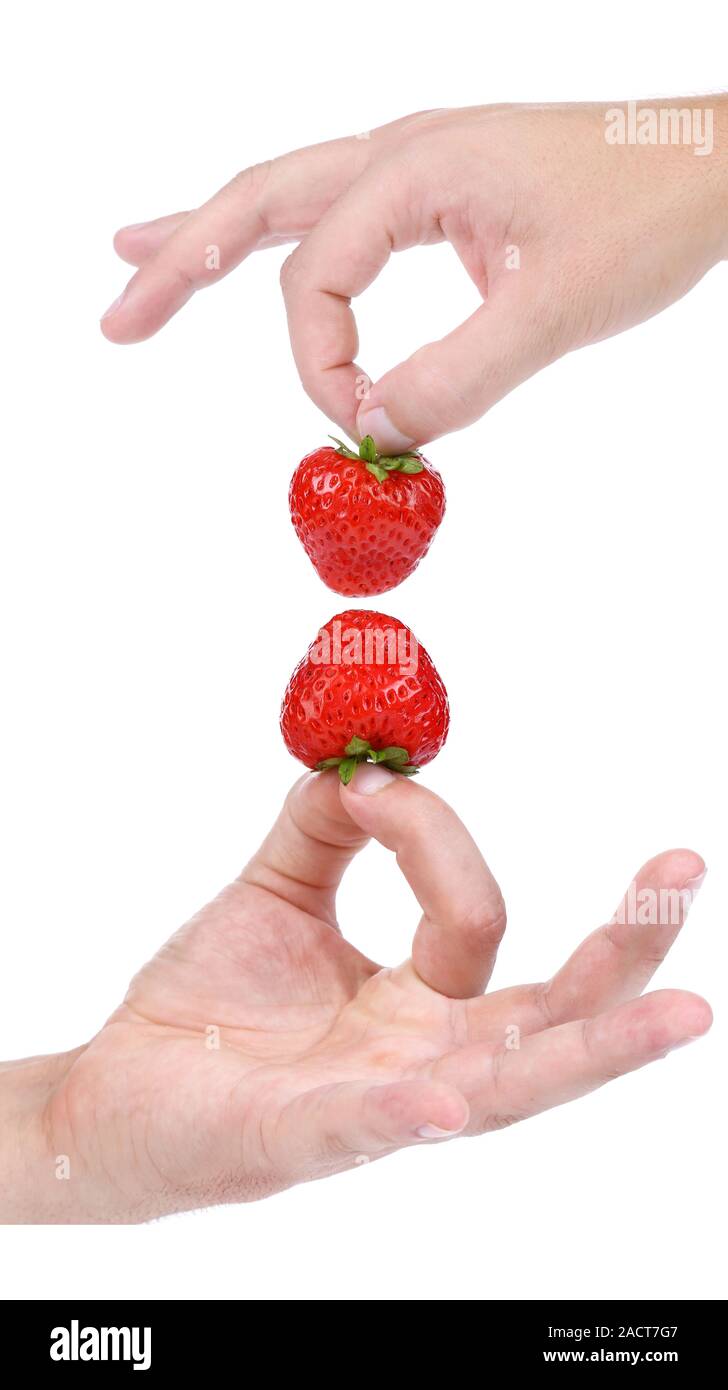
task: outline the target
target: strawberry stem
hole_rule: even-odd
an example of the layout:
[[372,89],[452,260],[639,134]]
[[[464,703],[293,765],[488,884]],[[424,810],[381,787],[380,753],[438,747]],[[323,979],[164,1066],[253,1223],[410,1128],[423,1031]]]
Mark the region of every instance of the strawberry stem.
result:
[[352,779],[359,763],[368,761],[375,764],[381,764],[393,771],[409,776],[416,775],[419,771],[418,767],[410,763],[407,749],[397,746],[389,746],[376,751],[369,742],[355,735],[346,746],[342,756],[326,758],[316,765],[316,770],[327,770],[336,767],[341,781],[346,786]]
[[381,482],[385,481],[389,473],[396,472],[410,475],[422,472],[425,464],[417,453],[406,453],[401,455],[389,456],[379,454],[372,436],[366,434],[360,443],[358,453],[353,451],[342,441],[333,436],[329,436],[336,446],[338,452],[342,457],[363,462],[367,470]]

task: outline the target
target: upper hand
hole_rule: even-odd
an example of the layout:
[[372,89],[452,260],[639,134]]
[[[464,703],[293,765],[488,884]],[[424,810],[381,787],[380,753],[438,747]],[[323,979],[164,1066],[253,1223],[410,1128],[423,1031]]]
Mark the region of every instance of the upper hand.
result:
[[[679,299],[728,249],[728,101],[710,96],[698,104],[713,108],[717,124],[714,153],[701,159],[689,146],[612,145],[605,140],[605,106],[495,106],[419,113],[367,133],[304,149],[245,170],[201,208],[120,230],[115,240],[118,253],[139,270],[101,324],[108,339],[118,343],[136,342],[153,334],[199,289],[219,280],[254,250],[292,241],[301,243],[284,264],[282,279],[293,350],[304,387],[321,410],[354,438],[372,433],[381,452],[394,453],[470,424],[521,381],[568,351],[630,327]],[[445,240],[450,241],[483,298],[483,304],[447,337],[422,348],[373,384],[357,364],[358,336],[350,301],[369,287],[393,251]]]

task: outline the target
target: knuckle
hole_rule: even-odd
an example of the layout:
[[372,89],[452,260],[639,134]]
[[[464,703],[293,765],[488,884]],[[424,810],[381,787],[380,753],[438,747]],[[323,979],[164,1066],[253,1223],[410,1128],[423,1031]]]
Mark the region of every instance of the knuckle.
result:
[[258,217],[262,234],[269,232],[269,223],[267,207],[270,200],[270,183],[276,160],[267,160],[239,171],[228,184],[225,191],[238,203],[245,203]]
[[171,272],[182,293],[188,294],[196,288],[196,283],[194,275],[184,266],[180,264],[177,264],[171,268]]
[[506,1128],[527,1118],[532,1111],[526,1106],[518,1107],[513,1105],[513,1097],[510,1095],[506,1070],[509,1054],[503,1046],[494,1051],[491,1061],[490,1094],[488,1101],[484,1103],[480,1114],[475,1123],[474,1132],[480,1134]]
[[552,1028],[557,1021],[551,1002],[550,994],[552,986],[552,981],[548,980],[534,987],[534,1002],[537,1010],[541,1017],[546,1028]]
[[468,914],[462,924],[462,932],[469,946],[474,949],[489,950],[500,943],[505,933],[507,920],[505,904],[499,894],[496,904],[477,903]]
[[233,179],[231,185],[237,192],[256,197],[262,195],[268,184],[273,166],[273,160],[267,160],[247,167],[236,174]]
[[587,1017],[581,1021],[579,1031],[582,1051],[585,1058],[590,1059],[593,1051],[592,1046],[592,1019]]

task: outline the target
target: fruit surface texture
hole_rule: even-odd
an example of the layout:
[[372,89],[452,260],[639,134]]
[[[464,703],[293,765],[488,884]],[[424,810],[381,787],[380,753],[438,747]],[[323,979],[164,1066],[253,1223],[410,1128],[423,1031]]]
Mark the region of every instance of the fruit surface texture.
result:
[[355,758],[384,762],[395,770],[412,771],[430,762],[443,747],[449,726],[449,709],[446,689],[430,657],[405,624],[389,616],[368,610],[348,610],[335,616],[319,632],[288,682],[281,711],[281,730],[290,753],[311,769],[346,758],[353,739]]
[[429,548],[445,513],[445,494],[441,476],[420,453],[393,459],[380,457],[372,440],[364,440],[357,455],[345,445],[321,447],[306,456],[296,468],[289,490],[290,513],[297,534],[322,581],[333,590],[345,596],[373,596],[395,587],[412,573]]

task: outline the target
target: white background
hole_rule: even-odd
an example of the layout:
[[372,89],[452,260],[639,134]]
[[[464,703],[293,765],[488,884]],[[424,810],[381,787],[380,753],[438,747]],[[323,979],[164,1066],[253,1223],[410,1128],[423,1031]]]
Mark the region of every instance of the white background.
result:
[[[273,5],[149,3],[17,6],[2,39],[4,403],[0,420],[1,709],[0,1050],[5,1057],[67,1048],[89,1037],[120,999],[128,978],[176,926],[234,875],[265,832],[296,769],[278,737],[278,705],[288,674],[319,626],[343,605],[319,583],[288,522],[286,488],[297,459],[325,438],[329,425],[303,395],[290,359],[277,278],[284,252],[266,253],[193,302],[159,337],[133,349],[109,346],[96,323],[129,274],[110,248],[116,226],[196,204],[243,166],[300,144],[364,129],[421,107],[518,100],[609,99],[710,91],[725,84],[728,22],[724,3],[476,6],[468,2]],[[722,1296],[726,967],[726,341],[728,265],[721,265],[674,309],[628,334],[568,358],[519,389],[476,426],[431,448],[448,486],[448,516],[427,562],[381,607],[410,623],[434,656],[452,696],[453,732],[426,780],[454,804],[481,843],[509,901],[510,927],[495,977],[497,986],[551,973],[583,935],[610,913],[636,867],[658,849],[686,844],[705,855],[710,873],[686,932],[657,981],[706,993],[718,1015],[709,1038],[574,1105],[489,1137],[416,1151],[250,1206],[170,1219],[142,1229],[6,1229],[0,1283],[7,1295],[321,1299]],[[448,247],[397,257],[359,305],[363,366],[374,376],[469,313],[476,293]],[[347,880],[341,916],[356,944],[387,962],[405,956],[417,911],[384,852],[372,847]]]

